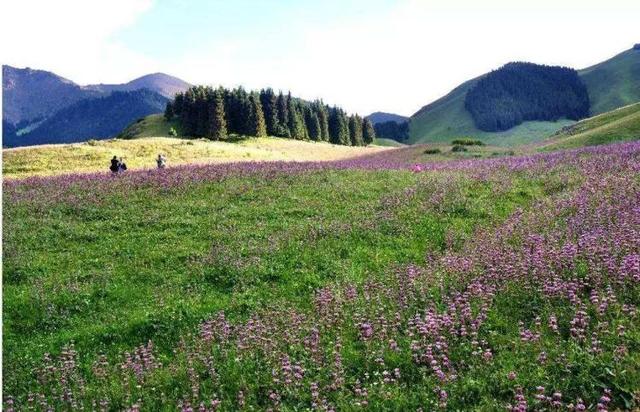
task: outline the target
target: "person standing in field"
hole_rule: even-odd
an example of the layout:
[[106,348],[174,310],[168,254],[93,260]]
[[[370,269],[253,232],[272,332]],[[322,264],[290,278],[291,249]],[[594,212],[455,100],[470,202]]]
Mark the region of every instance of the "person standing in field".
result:
[[158,156],[156,160],[158,169],[164,169],[166,166],[166,157],[162,154],[158,154]]
[[122,157],[119,158],[119,163],[118,172],[123,172],[127,170],[127,166]]
[[113,174],[117,173],[120,169],[120,162],[115,155],[114,155],[111,161],[110,169]]

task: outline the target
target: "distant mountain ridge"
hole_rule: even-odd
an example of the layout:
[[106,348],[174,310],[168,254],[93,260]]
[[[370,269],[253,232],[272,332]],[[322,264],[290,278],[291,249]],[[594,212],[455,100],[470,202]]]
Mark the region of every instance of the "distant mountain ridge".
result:
[[82,100],[61,110],[43,122],[31,132],[18,136],[5,136],[3,145],[9,147],[59,143],[68,143],[86,140],[90,138],[101,139],[115,136],[134,120],[140,118],[163,111],[168,100],[167,98],[147,89],[141,89],[130,91],[115,91],[103,97],[91,98]]
[[174,97],[176,93],[185,91],[192,85],[178,78],[162,73],[154,73],[139,77],[127,83],[121,84],[104,84],[90,85],[85,87],[103,92],[124,91],[129,91],[143,89],[147,89],[155,92],[169,99]]
[[[91,138],[104,138],[117,134],[127,125],[138,118],[149,114],[162,112],[168,98],[172,97],[178,92],[186,90],[190,84],[178,78],[162,73],[155,73],[143,76],[122,84],[102,84],[81,86],[68,79],[47,71],[28,68],[24,69],[3,65],[3,146],[12,146],[85,140]],[[126,101],[134,104],[131,110],[122,110],[122,104]],[[75,115],[84,112],[90,113],[90,118],[84,119]],[[130,92],[138,92],[142,90],[146,91],[130,95],[113,93]],[[117,126],[117,130],[106,125],[106,120]],[[104,117],[97,112],[97,107],[104,111]]]
[[180,79],[163,73],[152,73],[122,84],[98,84],[82,86],[77,84],[70,80],[47,71],[28,68],[21,69],[3,64],[3,119],[15,125],[21,122],[33,121],[51,116],[57,111],[82,99],[105,96],[115,91],[131,91],[145,88],[171,99],[178,92],[187,90],[192,85]]
[[100,91],[82,87],[67,79],[50,72],[28,68],[22,69],[2,65],[3,77],[3,120],[14,125],[19,123],[38,120],[52,115],[57,111],[82,99],[100,96]]

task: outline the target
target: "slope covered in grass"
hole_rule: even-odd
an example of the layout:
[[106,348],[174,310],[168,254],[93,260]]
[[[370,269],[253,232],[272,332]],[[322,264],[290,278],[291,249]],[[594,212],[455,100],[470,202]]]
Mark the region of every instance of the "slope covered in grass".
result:
[[[73,172],[85,172],[108,171],[109,161],[113,156],[123,157],[130,169],[155,167],[155,157],[161,152],[167,157],[169,166],[196,163],[215,163],[245,161],[317,161],[342,159],[374,153],[386,149],[381,147],[355,147],[334,145],[327,143],[314,142],[275,138],[256,138],[242,139],[231,142],[216,142],[203,139],[185,139],[162,137],[145,137],[126,140],[119,139],[62,145],[37,146],[3,150],[3,172],[5,177],[12,177],[59,174]],[[165,132],[165,123],[151,120],[149,129],[142,129],[140,135],[146,136],[156,132],[161,133]]]
[[640,50],[630,49],[603,62],[579,71],[580,76],[587,86],[591,103],[591,113],[595,115],[640,101]]
[[635,409],[640,379],[638,341],[640,225],[637,207],[640,142],[578,150],[485,160],[463,159],[414,165],[417,146],[385,151],[360,159],[329,163],[241,163],[136,171],[115,177],[100,174],[5,180],[3,187],[3,368],[4,408],[28,409],[33,401],[43,410],[91,409],[94,404],[109,410],[255,410],[360,409],[389,410],[500,410],[515,407],[519,410],[574,409]]
[[636,140],[640,140],[640,103],[636,103],[628,106],[605,113],[599,115],[579,122],[574,125],[563,129],[540,145],[546,150],[553,150],[605,144],[621,141]]

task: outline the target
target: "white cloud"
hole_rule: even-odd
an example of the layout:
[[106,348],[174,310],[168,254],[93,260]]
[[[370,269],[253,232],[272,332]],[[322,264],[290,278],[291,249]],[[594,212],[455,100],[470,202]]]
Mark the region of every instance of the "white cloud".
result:
[[2,6],[3,21],[0,27],[0,56],[3,64],[8,64],[50,70],[82,84],[98,81],[107,82],[117,82],[130,80],[133,72],[142,74],[155,68],[156,62],[127,48],[112,39],[114,33],[134,23],[138,17],[152,6],[152,0],[121,0],[99,1],[66,0],[56,1],[17,0],[19,1],[3,1]]

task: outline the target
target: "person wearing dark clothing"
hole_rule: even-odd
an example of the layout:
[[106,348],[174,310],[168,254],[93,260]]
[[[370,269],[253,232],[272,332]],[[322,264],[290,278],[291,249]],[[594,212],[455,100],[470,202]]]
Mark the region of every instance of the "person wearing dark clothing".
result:
[[120,163],[120,162],[115,155],[111,160],[110,170],[114,173],[117,173],[120,169],[121,164]]

